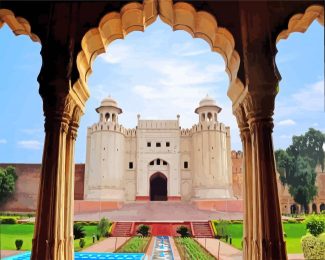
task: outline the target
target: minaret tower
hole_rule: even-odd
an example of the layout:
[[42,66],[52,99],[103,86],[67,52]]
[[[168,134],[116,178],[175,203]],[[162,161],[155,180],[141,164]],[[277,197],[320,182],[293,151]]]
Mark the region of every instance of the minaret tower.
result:
[[199,199],[228,198],[232,198],[231,181],[231,165],[229,160],[230,156],[230,130],[223,124],[218,122],[218,114],[222,109],[216,105],[216,101],[207,95],[206,97],[199,102],[199,107],[194,110],[199,116],[199,122],[196,126],[192,136],[193,162],[193,172],[192,172],[194,199]]
[[118,107],[118,105],[116,101],[110,97],[103,99],[100,105],[96,110],[99,114],[99,122],[88,128],[87,137],[87,149],[85,175],[85,189],[84,196],[86,200],[103,200],[124,201],[125,199],[124,182],[124,174],[125,142],[125,138],[118,123],[118,115],[122,113],[122,109]]

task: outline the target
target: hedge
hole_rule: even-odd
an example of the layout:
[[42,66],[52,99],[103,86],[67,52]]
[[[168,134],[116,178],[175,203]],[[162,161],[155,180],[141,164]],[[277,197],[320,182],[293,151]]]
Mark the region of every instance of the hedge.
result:
[[319,236],[321,237],[316,237],[310,234],[308,234],[302,237],[301,242],[302,247],[305,259],[325,259],[325,239],[322,237],[325,237],[324,233]]

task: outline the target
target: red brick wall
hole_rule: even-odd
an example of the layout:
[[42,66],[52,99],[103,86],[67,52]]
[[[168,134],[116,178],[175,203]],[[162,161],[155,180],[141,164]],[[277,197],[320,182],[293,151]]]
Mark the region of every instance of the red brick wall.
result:
[[[15,167],[18,178],[16,184],[16,191],[13,197],[7,201],[4,205],[0,207],[0,211],[13,211],[26,212],[35,211],[37,206],[37,198],[39,190],[39,184],[41,169],[41,164],[0,164],[0,167],[4,168],[10,165]],[[75,200],[79,200],[83,199],[84,189],[84,174],[85,164],[76,164],[75,171]]]
[[242,194],[243,176],[243,156],[242,152],[231,151],[232,165],[232,174],[233,188],[233,192],[234,196],[238,198],[242,198]]

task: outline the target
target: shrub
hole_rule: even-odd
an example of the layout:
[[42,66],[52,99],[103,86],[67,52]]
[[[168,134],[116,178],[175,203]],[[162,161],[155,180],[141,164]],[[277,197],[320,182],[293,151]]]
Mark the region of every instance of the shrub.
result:
[[148,236],[149,234],[149,226],[145,225],[140,225],[138,228],[137,233],[142,235],[143,236]]
[[190,236],[189,229],[187,227],[183,226],[179,226],[176,231],[177,233],[181,235],[181,237],[188,237]]
[[74,239],[84,238],[86,234],[85,229],[84,231],[84,226],[83,226],[80,224],[74,224],[73,229]]
[[15,241],[16,249],[19,250],[20,250],[23,244],[23,240],[18,239]]
[[98,234],[102,237],[106,236],[108,231],[109,225],[110,227],[110,223],[108,219],[104,217],[103,217],[98,224],[97,227]]
[[79,244],[80,248],[83,248],[85,245],[85,240],[82,238],[80,238]]
[[227,221],[223,221],[223,220],[217,223],[216,224],[216,229],[217,233],[216,236],[217,238],[221,238],[226,237],[226,236],[228,232],[228,226],[229,222]]
[[323,240],[319,238],[309,234],[305,235],[307,236],[302,237],[301,242],[302,247],[304,256],[307,259],[325,259],[325,241],[321,241]]
[[325,219],[324,215],[318,215],[312,214],[314,215],[310,215],[305,221],[306,223],[306,227],[310,233],[314,236],[317,236],[325,231]]
[[4,218],[0,220],[0,223],[3,224],[17,224],[17,219],[12,217],[7,217],[9,218]]

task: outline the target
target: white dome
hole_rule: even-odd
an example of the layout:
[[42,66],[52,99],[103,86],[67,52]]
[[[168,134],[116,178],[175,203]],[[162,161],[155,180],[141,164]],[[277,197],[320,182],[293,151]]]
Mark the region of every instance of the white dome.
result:
[[211,97],[207,95],[206,97],[199,102],[199,105],[200,107],[205,106],[216,106],[216,101]]
[[100,104],[101,107],[109,106],[118,107],[118,105],[116,101],[109,96],[109,97],[104,98],[101,102],[101,106]]

